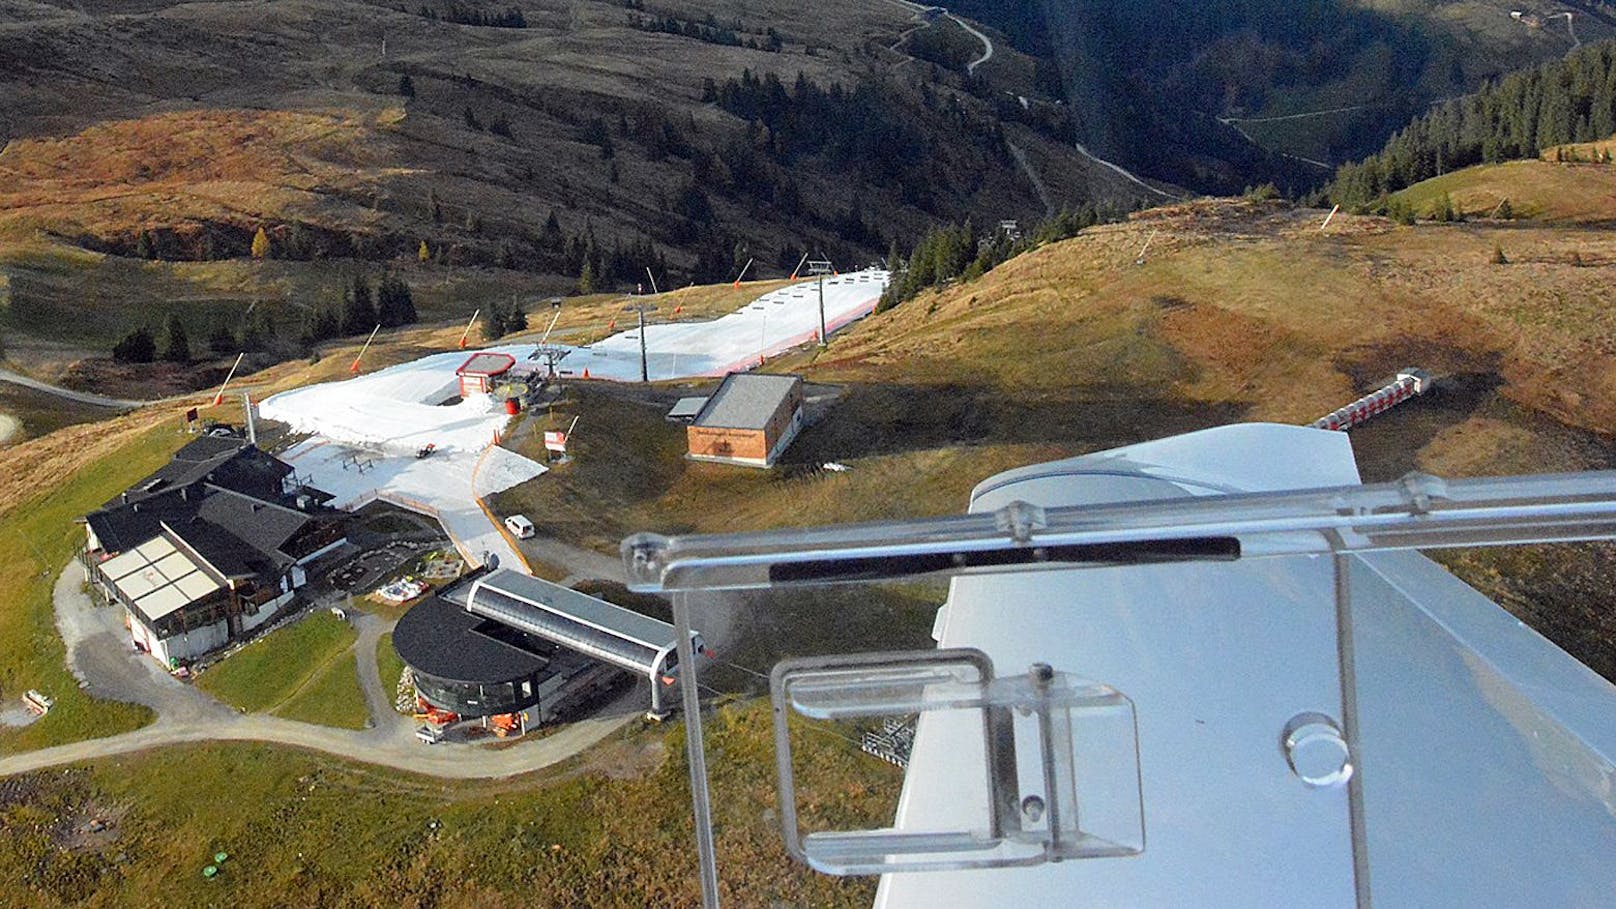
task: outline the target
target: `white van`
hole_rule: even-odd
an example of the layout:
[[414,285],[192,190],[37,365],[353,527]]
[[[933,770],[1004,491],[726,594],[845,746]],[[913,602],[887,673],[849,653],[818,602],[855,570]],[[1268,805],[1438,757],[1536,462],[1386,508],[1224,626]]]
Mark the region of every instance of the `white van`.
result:
[[519,539],[528,539],[533,537],[536,532],[535,526],[525,516],[518,514],[507,517],[504,522],[506,528]]

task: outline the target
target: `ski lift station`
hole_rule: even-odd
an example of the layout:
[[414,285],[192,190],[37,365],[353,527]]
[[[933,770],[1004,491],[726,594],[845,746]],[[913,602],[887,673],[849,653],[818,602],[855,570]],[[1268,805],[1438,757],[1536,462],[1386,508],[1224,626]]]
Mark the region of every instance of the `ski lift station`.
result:
[[[673,626],[592,596],[509,569],[499,569],[448,589],[416,605],[399,621],[392,640],[399,655],[412,671],[421,708],[432,720],[447,723],[488,718],[498,727],[538,725],[566,712],[615,682],[623,672],[649,680],[651,691],[650,714],[661,718],[670,711],[664,695],[679,675]],[[705,650],[699,634],[691,634],[693,648]]]
[[476,394],[491,394],[501,377],[509,373],[515,365],[516,359],[509,354],[491,351],[481,351],[471,355],[455,372],[459,382],[461,396],[466,397]]

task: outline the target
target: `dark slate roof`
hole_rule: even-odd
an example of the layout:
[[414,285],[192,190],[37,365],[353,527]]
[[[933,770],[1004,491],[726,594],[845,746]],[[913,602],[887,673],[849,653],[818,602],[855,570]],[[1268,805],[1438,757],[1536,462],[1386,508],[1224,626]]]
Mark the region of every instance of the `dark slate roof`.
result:
[[238,537],[218,527],[194,520],[178,525],[164,525],[169,538],[198,556],[224,579],[250,578],[262,574],[274,573],[281,566],[275,557],[258,551]]
[[800,377],[749,373],[732,373],[726,377],[693,421],[695,426],[735,429],[763,429],[785,399],[801,382]]
[[283,478],[293,472],[290,466],[238,438],[203,436],[182,447],[168,464],[132,486],[126,493],[104,505],[104,510],[166,494],[173,490],[205,481],[246,494],[272,499],[280,497]]
[[437,596],[430,596],[407,611],[393,630],[393,644],[401,659],[415,671],[446,681],[474,684],[496,684],[524,678],[546,669],[555,646],[476,615]]
[[198,521],[226,530],[259,552],[266,553],[284,552],[289,541],[313,519],[309,514],[271,502],[267,502],[230,490],[210,486],[197,511]]

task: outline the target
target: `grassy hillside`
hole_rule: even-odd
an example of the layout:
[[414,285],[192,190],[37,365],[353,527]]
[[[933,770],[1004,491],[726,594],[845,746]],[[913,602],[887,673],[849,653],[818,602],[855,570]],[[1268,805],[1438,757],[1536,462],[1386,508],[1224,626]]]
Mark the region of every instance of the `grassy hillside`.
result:
[[[572,905],[615,907],[695,905],[700,901],[680,726],[629,729],[569,766],[513,779],[449,783],[285,749],[239,744],[178,747],[8,780],[0,805],[0,886],[29,906],[125,906],[159,890],[182,904],[251,907],[401,906],[498,907]],[[726,757],[712,764],[717,841],[725,905],[868,906],[874,894],[874,879],[821,876],[789,860],[779,839],[769,710],[756,704],[724,706],[707,726],[708,748]],[[889,823],[902,774],[836,734],[797,735],[798,797],[806,825],[874,826]],[[200,873],[220,850],[230,855],[211,882]],[[83,829],[95,817],[111,823],[99,836]]]
[[[523,7],[523,29],[460,24],[453,3],[401,7],[358,0],[290,0],[269,5],[92,2],[66,9],[15,1],[20,13],[0,36],[0,244],[0,250],[39,237],[144,260],[245,259],[255,229],[267,229],[274,259],[414,262],[422,239],[439,266],[481,265],[578,277],[566,240],[637,253],[614,270],[615,283],[627,285],[664,258],[675,273],[709,270],[713,281],[753,256],[756,274],[781,273],[810,245],[850,261],[884,252],[887,236],[919,233],[932,218],[1038,218],[1046,209],[1032,181],[1010,158],[1009,141],[1047,173],[1054,203],[1139,199],[1139,188],[1086,161],[1062,141],[1053,104],[1024,108],[1014,97],[1033,95],[1030,60],[1007,46],[975,84],[891,48],[914,21],[902,5],[755,3],[695,0],[649,9],[615,3],[554,0]],[[778,127],[778,112],[797,103],[798,75],[823,93],[839,85],[835,111],[812,120],[829,145]],[[747,111],[717,91],[747,74],[777,77],[792,97],[769,99],[769,110]],[[249,293],[284,296],[272,277],[245,281]],[[553,213],[562,233],[546,232]]]
[[[1448,375],[1488,375],[1502,397],[1587,432],[1604,433],[1616,417],[1616,374],[1609,368],[1609,352],[1616,344],[1616,318],[1605,304],[1600,270],[1576,266],[1616,261],[1616,237],[1601,230],[1488,224],[1398,226],[1384,219],[1337,215],[1328,231],[1319,231],[1325,212],[1275,204],[1217,201],[1151,210],[1124,224],[1102,226],[1010,261],[976,282],[925,295],[859,324],[813,364],[816,379],[984,385],[1016,398],[1063,391],[1098,399],[1174,399],[1240,406],[1249,418],[1302,422],[1328,411],[1402,366],[1420,365]],[[1157,234],[1143,266],[1133,261],[1151,233]],[[1508,265],[1490,263],[1495,246],[1507,253]]]
[[300,704],[299,699],[312,693],[358,704],[359,726],[363,726],[365,712],[357,681],[351,649],[358,634],[347,623],[328,613],[317,613],[260,638],[198,676],[196,685],[222,702],[245,712],[296,713],[292,718],[303,719],[309,705]]
[[1616,220],[1616,172],[1608,165],[1589,163],[1560,163],[1549,160],[1523,160],[1467,168],[1418,183],[1389,197],[1393,202],[1405,204],[1418,216],[1428,216],[1439,209],[1445,195],[1458,213],[1470,217],[1490,217],[1499,211],[1500,204],[1507,200],[1514,217],[1562,224],[1603,224]]

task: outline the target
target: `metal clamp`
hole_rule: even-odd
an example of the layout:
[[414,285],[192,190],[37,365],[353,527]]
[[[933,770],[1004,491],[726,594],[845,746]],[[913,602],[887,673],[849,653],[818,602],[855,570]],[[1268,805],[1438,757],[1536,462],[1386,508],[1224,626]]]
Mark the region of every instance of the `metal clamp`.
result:
[[[995,679],[990,659],[978,649],[964,649],[848,655],[787,660],[777,665],[771,677],[783,836],[789,854],[819,871],[840,875],[1023,866],[1063,860],[1133,855],[1145,848],[1134,704],[1117,690],[1036,664],[1027,674]],[[893,829],[801,832],[790,743],[792,714],[816,722],[919,714],[922,736],[930,713],[967,710],[979,714],[984,773],[985,804],[975,824],[964,830],[920,831]]]

